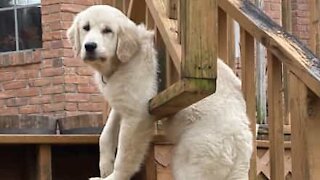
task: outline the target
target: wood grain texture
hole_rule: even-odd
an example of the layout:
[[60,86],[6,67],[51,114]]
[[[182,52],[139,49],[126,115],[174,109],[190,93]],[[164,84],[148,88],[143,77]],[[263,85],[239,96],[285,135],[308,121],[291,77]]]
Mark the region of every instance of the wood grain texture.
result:
[[320,143],[319,139],[320,133],[319,128],[320,130],[320,98],[311,92],[300,79],[293,74],[289,74],[289,99],[292,128],[292,158],[293,180],[299,180],[303,179],[308,180],[315,180],[319,179],[320,173],[319,168],[320,170]]
[[177,31],[177,22],[174,20],[169,19],[166,14],[166,7],[165,3],[162,2],[164,1],[152,0],[146,0],[146,3],[157,27],[164,41],[168,51],[174,63],[174,66],[180,74],[181,68],[181,46],[178,40],[177,34],[176,29]]
[[188,78],[196,78],[215,79],[216,77],[217,66],[218,44],[218,9],[216,0],[203,0],[199,1],[191,0],[180,1],[181,21],[181,33],[182,55],[182,67],[181,76]]
[[37,180],[52,180],[52,176],[51,159],[51,146],[49,145],[39,145],[38,154],[38,176]]
[[275,55],[279,59],[288,67],[288,69],[298,76],[314,93],[320,96],[320,60],[294,36],[287,33],[283,31],[281,27],[270,19],[267,15],[248,1],[236,0],[218,0],[219,7],[226,11],[228,15],[232,16],[239,24],[251,34]]
[[228,52],[228,29],[228,25],[227,14],[220,8],[219,7],[218,14],[218,57],[224,61],[225,63],[229,65]]
[[282,65],[280,61],[269,51],[267,55],[268,57],[268,91],[267,89],[268,95],[268,118],[269,130],[270,152],[271,176],[271,180],[284,180],[285,176],[284,167],[284,136],[283,127],[284,123],[283,108],[283,95],[282,90],[283,92],[282,79]]
[[159,119],[176,113],[181,110],[198,101],[206,97],[211,94],[215,91],[215,80],[199,79],[186,79],[186,78],[177,82],[162,92],[160,92],[157,96],[150,100],[149,105],[149,109],[150,113],[154,115]]
[[247,114],[249,118],[251,126],[251,128],[253,136],[253,152],[250,164],[249,178],[250,180],[254,180],[256,177],[256,141],[255,142],[256,136],[256,101],[255,97],[256,91],[255,76],[255,72],[254,43],[254,38],[245,30],[241,27],[240,32],[240,36],[241,58],[241,67],[242,89],[246,102],[247,108]]

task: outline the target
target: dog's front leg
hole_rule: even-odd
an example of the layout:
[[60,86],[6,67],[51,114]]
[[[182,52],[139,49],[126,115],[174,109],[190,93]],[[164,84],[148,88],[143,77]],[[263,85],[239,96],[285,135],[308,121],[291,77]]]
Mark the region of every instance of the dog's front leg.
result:
[[102,132],[99,140],[100,156],[100,164],[99,162],[100,170],[100,174],[103,178],[108,176],[113,172],[116,148],[118,144],[118,137],[120,125],[120,116],[116,111],[112,109],[109,116],[106,124]]
[[136,119],[132,117],[128,117],[126,118],[122,118],[120,129],[118,151],[116,159],[113,173],[106,179],[109,180],[128,180],[139,170],[144,158],[146,153],[153,134],[153,124],[152,120],[148,119]]

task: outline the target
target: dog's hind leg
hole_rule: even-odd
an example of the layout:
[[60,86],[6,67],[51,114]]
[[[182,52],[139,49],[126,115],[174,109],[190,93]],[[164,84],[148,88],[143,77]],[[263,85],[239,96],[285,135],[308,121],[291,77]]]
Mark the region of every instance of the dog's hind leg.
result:
[[100,173],[101,177],[106,177],[112,173],[114,168],[114,162],[115,158],[116,148],[118,144],[118,137],[120,125],[120,115],[118,114],[112,109],[109,116],[106,124],[103,130],[99,140],[100,156],[100,164],[99,162],[100,169]]

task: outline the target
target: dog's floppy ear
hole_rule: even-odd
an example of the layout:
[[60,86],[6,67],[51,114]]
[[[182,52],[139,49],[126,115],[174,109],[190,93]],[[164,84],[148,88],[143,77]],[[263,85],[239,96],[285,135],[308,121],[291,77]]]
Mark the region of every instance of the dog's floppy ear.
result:
[[136,27],[129,26],[127,27],[122,27],[119,29],[118,36],[118,40],[116,53],[118,58],[121,62],[127,62],[133,57],[140,47],[139,48],[138,35]]
[[72,25],[71,26],[67,31],[67,37],[72,45],[73,47],[74,52],[75,51],[77,57],[79,55],[81,47],[80,40],[79,28],[78,23],[79,25],[78,21],[79,17],[77,16],[76,16],[73,21]]

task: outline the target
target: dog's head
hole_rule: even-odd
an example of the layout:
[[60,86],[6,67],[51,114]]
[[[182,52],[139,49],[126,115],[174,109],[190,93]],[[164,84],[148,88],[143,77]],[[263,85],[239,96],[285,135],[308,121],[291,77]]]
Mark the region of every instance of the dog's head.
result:
[[[86,63],[99,71],[109,71],[106,69],[110,68],[111,63],[126,63],[136,54],[140,47],[139,34],[139,29],[137,25],[130,20],[119,10],[110,6],[104,5],[95,5],[97,6],[92,6],[81,12],[75,17],[72,25],[67,32],[67,36],[70,41],[77,56],[81,58]],[[118,62],[114,62],[116,58]]]

